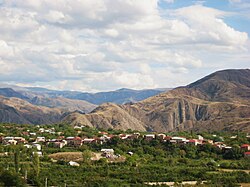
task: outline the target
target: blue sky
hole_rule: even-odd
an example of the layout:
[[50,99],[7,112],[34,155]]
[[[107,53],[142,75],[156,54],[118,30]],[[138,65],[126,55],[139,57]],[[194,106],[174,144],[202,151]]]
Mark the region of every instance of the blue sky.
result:
[[221,69],[238,68],[249,68],[250,51],[250,0],[208,0],[204,1],[186,0],[83,0],[76,1],[66,0],[23,0],[0,0],[0,77],[1,83],[13,84],[21,86],[40,86],[52,89],[89,91],[90,92],[113,90],[125,87],[127,88],[140,89],[163,87],[174,87],[188,84],[208,74]]

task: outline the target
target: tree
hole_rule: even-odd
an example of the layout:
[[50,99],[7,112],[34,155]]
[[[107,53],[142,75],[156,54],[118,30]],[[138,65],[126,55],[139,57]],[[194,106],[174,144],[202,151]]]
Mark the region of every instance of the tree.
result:
[[3,186],[12,186],[21,187],[25,186],[25,183],[18,174],[14,173],[11,172],[6,170],[5,172],[4,170],[4,172],[0,174],[0,184],[1,182],[5,185]]
[[36,151],[35,153],[34,151],[33,158],[32,162],[36,177],[37,176],[38,178],[40,171],[40,161],[39,156]]
[[85,150],[82,152],[83,162],[83,163],[88,164],[90,164],[91,158],[91,151],[89,150]]
[[243,157],[243,151],[238,147],[235,146],[233,147],[229,150],[226,151],[223,155],[224,158],[227,159],[239,159]]
[[19,167],[20,153],[19,149],[17,149],[19,148],[15,149],[14,154],[14,160],[15,170],[17,174],[19,171]]

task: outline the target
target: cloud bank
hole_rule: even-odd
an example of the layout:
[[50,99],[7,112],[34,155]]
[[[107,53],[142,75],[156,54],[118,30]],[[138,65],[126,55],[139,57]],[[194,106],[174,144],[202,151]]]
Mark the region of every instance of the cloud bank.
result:
[[[173,87],[186,84],[200,77],[217,69],[230,68],[242,68],[247,67],[248,61],[249,40],[247,32],[239,31],[226,23],[224,19],[232,16],[234,12],[228,12],[206,6],[202,4],[196,4],[185,7],[169,8],[168,6],[176,1],[138,0],[80,0],[76,1],[64,0],[27,0],[23,1],[15,0],[4,0],[0,5],[0,81],[22,85],[41,86],[58,89],[90,91],[111,90],[123,87],[138,89],[162,87]],[[231,4],[238,1],[230,1]]]

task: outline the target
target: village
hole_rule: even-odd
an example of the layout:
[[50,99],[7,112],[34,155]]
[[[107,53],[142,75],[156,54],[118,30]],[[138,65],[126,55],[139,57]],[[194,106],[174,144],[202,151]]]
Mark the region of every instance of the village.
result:
[[[64,186],[65,183],[77,186],[81,186],[83,180],[85,183],[107,179],[107,183],[124,184],[137,183],[150,185],[161,184],[166,184],[171,186],[177,182],[182,182],[209,183],[213,184],[218,182],[218,179],[222,176],[228,180],[223,182],[241,183],[249,181],[250,136],[247,133],[237,132],[230,133],[226,132],[208,132],[204,133],[192,132],[170,132],[166,133],[148,132],[142,132],[130,130],[100,129],[77,125],[73,126],[65,124],[39,125],[0,124],[0,159],[1,171],[4,176],[11,176],[20,177],[23,183],[38,185],[37,181],[43,183],[48,180],[48,184],[52,186]],[[232,174],[235,178],[231,178]]]
[[[226,145],[223,140],[223,137],[217,137],[221,141],[216,141],[209,139],[205,139],[202,135],[197,135],[197,138],[188,139],[188,138],[180,136],[170,136],[164,133],[141,133],[139,132],[115,134],[110,134],[104,131],[98,131],[98,136],[89,137],[69,136],[67,137],[63,136],[64,132],[56,132],[54,127],[50,128],[45,128],[41,126],[36,126],[37,131],[33,131],[27,130],[20,133],[24,136],[17,137],[8,135],[9,136],[4,136],[4,134],[0,132],[0,142],[3,146],[16,145],[22,145],[28,149],[33,149],[33,154],[36,153],[41,157],[43,156],[43,149],[46,149],[48,147],[61,149],[65,147],[74,148],[78,148],[84,145],[97,144],[102,145],[110,141],[114,138],[117,138],[122,141],[129,141],[141,138],[147,142],[155,140],[162,142],[166,142],[170,144],[184,145],[201,146],[208,144],[212,145],[224,151],[232,149],[232,145]],[[115,155],[115,150],[107,147],[100,150],[100,151],[104,157],[109,158],[119,157],[121,155]],[[239,145],[241,150],[244,152],[244,157],[250,157],[250,145],[246,143]],[[79,134],[84,127],[84,126],[73,126],[74,130]],[[57,138],[46,138],[47,135],[52,135]],[[8,152],[0,153],[0,154],[8,156]],[[229,137],[232,139],[236,139],[237,135]],[[133,155],[133,152],[130,151],[126,154]],[[250,135],[246,135],[246,138],[250,139]],[[214,134],[211,136],[215,137],[218,136]]]

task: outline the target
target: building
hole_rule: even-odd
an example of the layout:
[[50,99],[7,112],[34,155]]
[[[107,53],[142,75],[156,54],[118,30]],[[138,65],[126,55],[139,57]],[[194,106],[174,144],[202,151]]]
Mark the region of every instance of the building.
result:
[[45,137],[37,137],[36,140],[36,142],[45,142],[46,141]]
[[79,137],[68,137],[66,138],[67,144],[68,146],[73,147],[80,147],[82,144],[82,139]]
[[144,134],[144,139],[148,141],[150,141],[154,139],[155,139],[155,134],[146,134],[145,136]]
[[244,155],[245,157],[250,158],[250,152],[245,152]]
[[71,160],[68,164],[71,166],[75,166],[79,167],[81,165],[79,163],[72,161]]
[[242,146],[241,144],[241,149],[246,151],[250,151],[250,145],[248,144],[243,144]]

